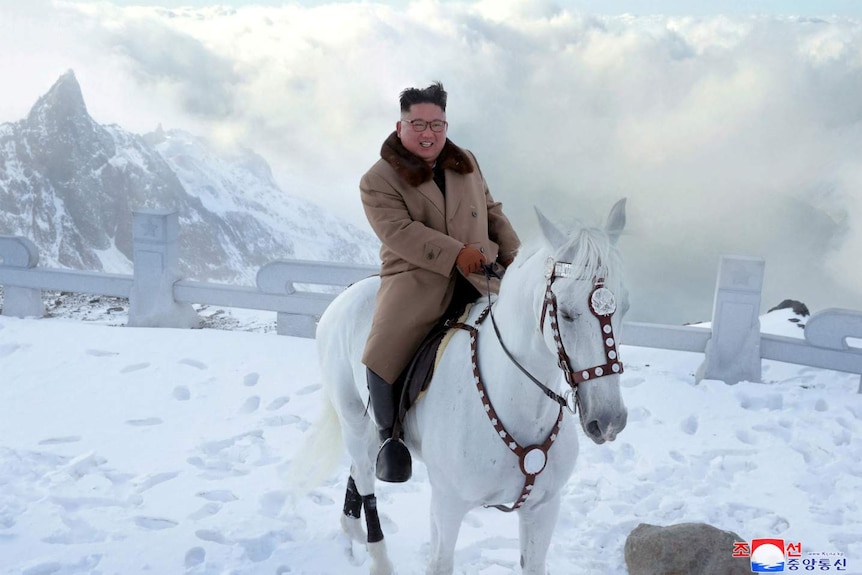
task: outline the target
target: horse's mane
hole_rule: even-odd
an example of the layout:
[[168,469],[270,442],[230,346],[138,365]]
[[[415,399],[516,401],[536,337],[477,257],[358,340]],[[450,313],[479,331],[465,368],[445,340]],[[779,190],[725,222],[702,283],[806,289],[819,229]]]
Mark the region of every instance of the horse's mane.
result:
[[552,255],[557,262],[571,263],[574,270],[580,270],[583,277],[604,278],[606,286],[614,292],[618,294],[624,280],[622,273],[622,261],[619,251],[603,229],[595,227],[580,227],[568,233],[568,240],[563,247],[554,252],[544,238],[539,238],[522,247],[513,265],[519,267],[534,255],[541,254]]

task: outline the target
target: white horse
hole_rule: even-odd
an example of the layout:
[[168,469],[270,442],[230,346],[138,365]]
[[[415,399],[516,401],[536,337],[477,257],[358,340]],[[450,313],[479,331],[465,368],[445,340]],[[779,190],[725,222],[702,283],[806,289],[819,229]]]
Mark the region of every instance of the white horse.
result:
[[[524,574],[545,575],[547,551],[559,513],[561,489],[572,473],[578,452],[577,426],[566,412],[580,410],[580,424],[587,436],[598,444],[613,440],[626,424],[627,413],[619,389],[620,364],[616,344],[626,306],[616,241],[625,226],[625,199],[612,208],[604,229],[585,228],[566,235],[538,213],[544,242],[540,247],[522,251],[505,274],[489,319],[475,325],[485,306],[478,304],[448,344],[425,395],[409,410],[404,423],[405,440],[413,455],[425,463],[431,488],[431,556],[428,575],[452,574],[454,566],[454,550],[463,517],[477,506],[496,506],[519,513],[521,561]],[[367,542],[373,575],[389,575],[395,572],[386,551],[374,497],[376,456],[379,444],[376,427],[367,408],[366,371],[360,360],[369,331],[379,277],[360,281],[338,296],[322,316],[317,332],[323,384],[330,407],[321,418],[315,457],[326,459],[320,449],[340,449],[339,429],[352,461],[341,525],[349,537]],[[367,534],[360,522],[361,508],[365,508]]]

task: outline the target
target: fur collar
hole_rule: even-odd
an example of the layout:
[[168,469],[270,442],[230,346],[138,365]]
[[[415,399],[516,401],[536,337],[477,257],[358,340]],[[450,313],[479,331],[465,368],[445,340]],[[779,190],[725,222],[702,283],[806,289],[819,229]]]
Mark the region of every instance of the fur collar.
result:
[[[432,168],[419,158],[407,150],[403,145],[394,131],[385,141],[381,149],[381,158],[391,165],[402,180],[414,187],[430,180],[433,176]],[[444,146],[437,160],[437,164],[444,169],[452,170],[462,175],[472,173],[474,169],[472,162],[466,152],[447,139]]]

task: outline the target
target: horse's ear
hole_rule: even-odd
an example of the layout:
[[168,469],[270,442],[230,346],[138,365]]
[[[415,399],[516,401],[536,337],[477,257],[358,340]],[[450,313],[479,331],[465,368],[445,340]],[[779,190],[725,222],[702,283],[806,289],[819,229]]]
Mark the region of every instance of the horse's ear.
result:
[[625,228],[626,220],[626,215],[625,210],[627,198],[623,198],[615,203],[610,212],[605,226],[605,230],[612,243],[616,243]]
[[543,235],[550,244],[554,250],[558,250],[566,244],[568,240],[567,235],[553,224],[538,208],[534,206]]

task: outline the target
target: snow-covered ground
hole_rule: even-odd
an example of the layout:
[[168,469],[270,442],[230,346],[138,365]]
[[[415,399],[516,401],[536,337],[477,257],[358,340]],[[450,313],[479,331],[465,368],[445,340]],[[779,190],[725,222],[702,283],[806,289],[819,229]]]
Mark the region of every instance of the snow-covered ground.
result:
[[[314,341],[272,334],[272,318],[203,309],[209,323],[232,329],[177,330],[117,327],[125,321],[122,306],[96,300],[70,314],[59,302],[47,320],[0,318],[0,571],[3,575],[140,574],[357,574],[367,572],[363,549],[344,543],[338,528],[348,465],[294,506],[286,489],[292,459],[317,416],[321,393]],[[628,533],[641,522],[665,525],[699,520],[737,533],[747,540],[771,536],[802,543],[804,552],[844,553],[849,573],[862,573],[862,397],[856,393],[860,376],[764,361],[764,384],[744,383],[731,387],[715,381],[693,382],[701,355],[623,346],[621,354],[627,368],[621,380],[629,413],[628,427],[614,443],[598,446],[584,438],[575,473],[565,489],[562,513],[550,551],[549,568],[555,574],[624,575],[623,544]],[[410,483],[378,486],[379,506],[390,552],[401,575],[421,575],[427,558],[429,486],[424,468],[419,464]],[[489,509],[469,513],[461,533],[456,558],[456,573],[487,575],[518,572],[517,518]],[[802,335],[788,309],[764,317],[764,331]]]

